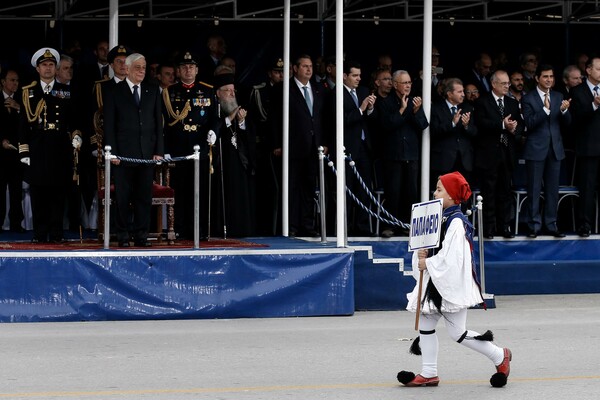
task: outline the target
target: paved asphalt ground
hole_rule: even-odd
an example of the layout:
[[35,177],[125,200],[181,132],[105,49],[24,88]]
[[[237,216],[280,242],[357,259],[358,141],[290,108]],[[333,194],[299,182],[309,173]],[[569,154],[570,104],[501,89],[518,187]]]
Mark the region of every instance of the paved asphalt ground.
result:
[[259,319],[98,322],[62,323],[5,323],[0,326],[0,399],[33,399],[172,400],[187,399],[292,400],[335,399],[347,400],[462,399],[466,400],[523,399],[598,399],[600,395],[600,294],[584,295],[508,296],[496,297],[496,308],[487,310],[469,310],[468,327],[482,332],[489,328],[493,331],[500,346],[509,346],[513,352],[512,370],[508,385],[500,389],[492,388],[488,381],[495,369],[487,359],[449,340],[444,325],[439,324],[440,349],[439,364],[440,386],[432,388],[405,388],[396,381],[397,371],[404,369],[419,372],[420,357],[408,354],[409,340],[414,337],[414,314],[403,311],[359,312],[349,317],[326,317]]

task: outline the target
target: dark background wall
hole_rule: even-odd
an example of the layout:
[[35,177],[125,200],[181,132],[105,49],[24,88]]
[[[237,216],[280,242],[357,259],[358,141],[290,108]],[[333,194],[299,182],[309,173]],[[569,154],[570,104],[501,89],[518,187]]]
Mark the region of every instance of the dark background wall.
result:
[[[445,22],[433,24],[433,41],[441,54],[441,64],[445,69],[445,76],[460,75],[471,67],[473,58],[479,51],[488,51],[493,56],[502,51],[506,53],[510,62],[515,62],[522,51],[531,50],[538,52],[542,61],[552,63],[558,70],[574,60],[575,54],[581,51],[591,53],[596,51],[592,38],[598,30],[595,25],[473,23],[457,23],[453,26]],[[283,22],[238,22],[222,21],[218,27],[208,22],[183,22],[145,21],[140,29],[134,21],[122,21],[119,26],[119,41],[146,55],[149,60],[164,60],[176,50],[191,49],[200,52],[205,51],[205,43],[209,33],[220,33],[225,37],[229,52],[236,59],[239,76],[248,84],[262,80],[266,61],[283,52]],[[80,63],[93,62],[92,48],[99,38],[108,38],[108,21],[98,21],[57,23],[54,29],[50,29],[47,22],[1,21],[0,32],[4,40],[0,60],[3,66],[17,66],[25,78],[34,71],[28,64],[34,51],[43,46],[51,46],[65,52],[77,40],[81,47],[79,58]],[[387,52],[392,55],[395,69],[406,69],[414,73],[420,68],[422,53],[422,22],[382,22],[379,26],[365,22],[348,22],[344,24],[345,48],[347,57],[359,60],[363,66],[363,80],[367,79],[367,74],[373,67],[378,54]],[[322,23],[306,21],[302,24],[291,23],[291,54],[307,53],[314,56],[321,54],[335,55],[335,22]]]

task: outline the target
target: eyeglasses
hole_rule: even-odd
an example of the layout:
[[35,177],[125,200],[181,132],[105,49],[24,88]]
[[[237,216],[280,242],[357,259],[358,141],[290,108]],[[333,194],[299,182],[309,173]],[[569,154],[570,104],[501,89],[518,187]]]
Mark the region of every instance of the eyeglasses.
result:
[[498,84],[502,86],[510,86],[510,82],[495,82]]
[[412,83],[412,81],[396,81],[394,82],[402,85],[411,85]]
[[537,60],[535,59],[527,59],[526,62],[537,62]]
[[474,90],[470,91],[465,91],[465,94],[478,94],[479,92],[479,90]]
[[222,88],[220,88],[217,90],[228,93],[229,94],[235,95],[237,92],[237,90],[235,89],[227,88],[229,89]]

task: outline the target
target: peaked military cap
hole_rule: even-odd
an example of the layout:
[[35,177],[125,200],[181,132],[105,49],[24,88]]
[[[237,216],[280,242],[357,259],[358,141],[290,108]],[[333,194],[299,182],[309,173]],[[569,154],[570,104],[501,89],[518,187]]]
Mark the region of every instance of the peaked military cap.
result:
[[192,52],[186,51],[186,52],[181,54],[178,58],[177,61],[177,66],[181,65],[190,64],[197,65],[197,63],[196,58]]
[[284,62],[282,58],[280,57],[276,59],[275,59],[271,66],[271,70],[276,71],[283,71],[284,66]]
[[41,63],[48,60],[53,61],[56,65],[60,61],[60,57],[58,52],[54,49],[49,47],[44,47],[35,52],[32,56],[31,63],[33,67],[37,67]]
[[118,56],[123,56],[128,57],[133,52],[125,46],[123,45],[117,45],[110,50],[107,56],[107,60],[109,63],[113,63],[115,58]]

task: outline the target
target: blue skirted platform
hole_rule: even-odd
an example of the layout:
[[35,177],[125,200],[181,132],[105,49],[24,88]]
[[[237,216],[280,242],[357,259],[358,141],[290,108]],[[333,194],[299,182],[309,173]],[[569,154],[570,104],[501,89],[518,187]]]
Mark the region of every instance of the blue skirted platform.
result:
[[[247,239],[256,246],[229,248],[159,248],[132,250],[12,250],[4,246],[0,256],[0,322],[106,320],[285,317],[351,315],[356,310],[400,310],[406,307],[406,293],[413,289],[415,281],[410,273],[410,255],[406,238],[367,238],[351,240],[347,248],[338,248],[333,238],[323,245],[319,241],[278,237]],[[499,239],[485,242],[485,292],[497,295],[584,293],[600,293],[600,236],[586,239]]]

